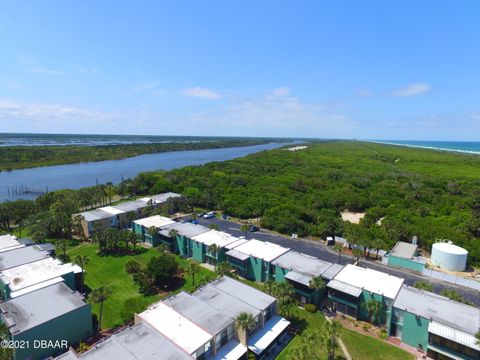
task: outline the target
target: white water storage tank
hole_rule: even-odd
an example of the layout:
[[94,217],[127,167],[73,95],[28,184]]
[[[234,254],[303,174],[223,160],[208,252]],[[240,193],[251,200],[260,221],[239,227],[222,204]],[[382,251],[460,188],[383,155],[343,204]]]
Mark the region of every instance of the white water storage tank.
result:
[[444,269],[454,271],[465,271],[466,266],[468,251],[460,247],[455,245],[450,241],[448,242],[442,242],[434,243],[432,247],[431,260],[432,264]]

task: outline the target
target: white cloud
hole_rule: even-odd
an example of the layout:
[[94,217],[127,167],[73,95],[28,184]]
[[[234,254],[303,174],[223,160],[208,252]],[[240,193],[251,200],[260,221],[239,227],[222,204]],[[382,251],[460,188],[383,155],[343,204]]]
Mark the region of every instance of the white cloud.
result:
[[405,86],[404,88],[397,90],[392,93],[395,96],[406,97],[420,95],[428,92],[431,90],[431,86],[429,84],[423,83],[416,83]]
[[281,87],[277,88],[272,91],[272,95],[277,97],[281,97],[289,95],[290,91],[291,90],[287,87]]
[[196,86],[196,87],[189,88],[185,88],[182,92],[183,95],[187,96],[200,98],[207,99],[220,99],[221,95],[218,93],[212,90]]
[[135,93],[137,92],[141,92],[155,89],[159,84],[159,81],[148,81],[150,82],[146,82],[138,84],[130,88],[130,91]]
[[5,99],[0,99],[0,120],[13,121],[27,120],[30,121],[52,121],[56,122],[69,121],[79,121],[77,122],[93,121],[93,123],[100,121],[105,122],[105,121],[109,122],[119,118],[119,115],[112,113],[103,112],[92,110],[52,104],[28,103]]

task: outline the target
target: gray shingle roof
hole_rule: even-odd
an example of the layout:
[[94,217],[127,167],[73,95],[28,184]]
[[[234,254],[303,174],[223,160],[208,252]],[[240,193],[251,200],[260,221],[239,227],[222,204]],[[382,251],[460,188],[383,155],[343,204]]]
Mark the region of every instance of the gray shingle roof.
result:
[[68,286],[63,283],[58,283],[23,295],[0,304],[1,317],[7,325],[12,334],[17,334],[36,327],[62,315],[88,305],[83,300],[80,294],[72,291]]

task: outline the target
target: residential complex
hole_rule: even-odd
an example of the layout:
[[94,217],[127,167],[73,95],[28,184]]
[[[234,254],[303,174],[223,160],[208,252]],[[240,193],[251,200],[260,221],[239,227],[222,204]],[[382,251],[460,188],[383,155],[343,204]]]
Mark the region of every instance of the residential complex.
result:
[[478,308],[454,301],[442,296],[407,286],[403,286],[400,291],[393,305],[393,314],[391,330],[391,334],[407,344],[426,352],[428,357],[434,359],[480,359],[480,348],[475,337],[480,328],[480,312]]
[[81,274],[82,269],[76,265],[70,263],[66,264],[50,256],[51,252],[39,245],[19,246],[14,245],[11,237],[1,236],[0,241],[0,248],[4,249],[0,254],[0,293],[2,301],[0,305],[0,320],[5,326],[11,340],[23,345],[16,348],[14,358],[36,360],[63,353],[70,346],[78,344],[82,340],[93,335],[91,309],[89,304],[84,303],[83,296],[76,292],[77,275]]
[[133,221],[132,226],[132,230],[137,234],[142,236],[145,243],[151,246],[156,246],[160,243],[158,231],[163,227],[176,223],[169,218],[158,215],[149,217],[140,219]]
[[141,210],[149,206],[156,207],[164,203],[166,203],[169,198],[180,197],[179,194],[169,192],[169,193],[154,195],[131,201],[121,203],[116,205],[103,207],[96,209],[75,214],[74,216],[81,216],[81,224],[84,235],[88,238],[92,235],[95,229],[102,230],[112,227],[113,228],[125,228],[130,226],[132,221],[140,217],[141,213]]
[[[202,359],[229,360],[246,359],[247,350],[252,351],[258,360],[264,358],[273,352],[277,353],[282,346],[289,322],[276,314],[276,299],[240,282],[227,277],[222,277],[200,288],[192,294],[181,292],[152,305],[145,311],[135,316],[135,325],[127,328],[102,341],[83,354],[77,354],[72,350],[58,357],[57,360],[89,359],[108,359],[112,358],[123,359]],[[251,314],[255,321],[255,327],[246,331],[236,325],[236,318],[243,313]]]
[[254,281],[264,282],[270,279],[271,269],[271,262],[291,250],[289,249],[273,243],[272,243],[252,239],[241,244],[230,250],[226,254],[227,262],[236,269],[238,275]]

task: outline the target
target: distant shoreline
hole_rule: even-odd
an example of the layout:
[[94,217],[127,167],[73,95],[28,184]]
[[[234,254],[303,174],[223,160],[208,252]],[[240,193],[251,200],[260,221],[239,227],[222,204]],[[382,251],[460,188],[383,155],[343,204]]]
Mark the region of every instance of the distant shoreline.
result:
[[383,141],[375,140],[361,140],[361,141],[383,145],[390,145],[407,147],[412,148],[417,148],[431,150],[449,152],[453,152],[467,154],[476,155],[480,155],[480,151],[467,150],[455,149],[438,147],[419,145],[408,144],[404,144],[392,142]]

